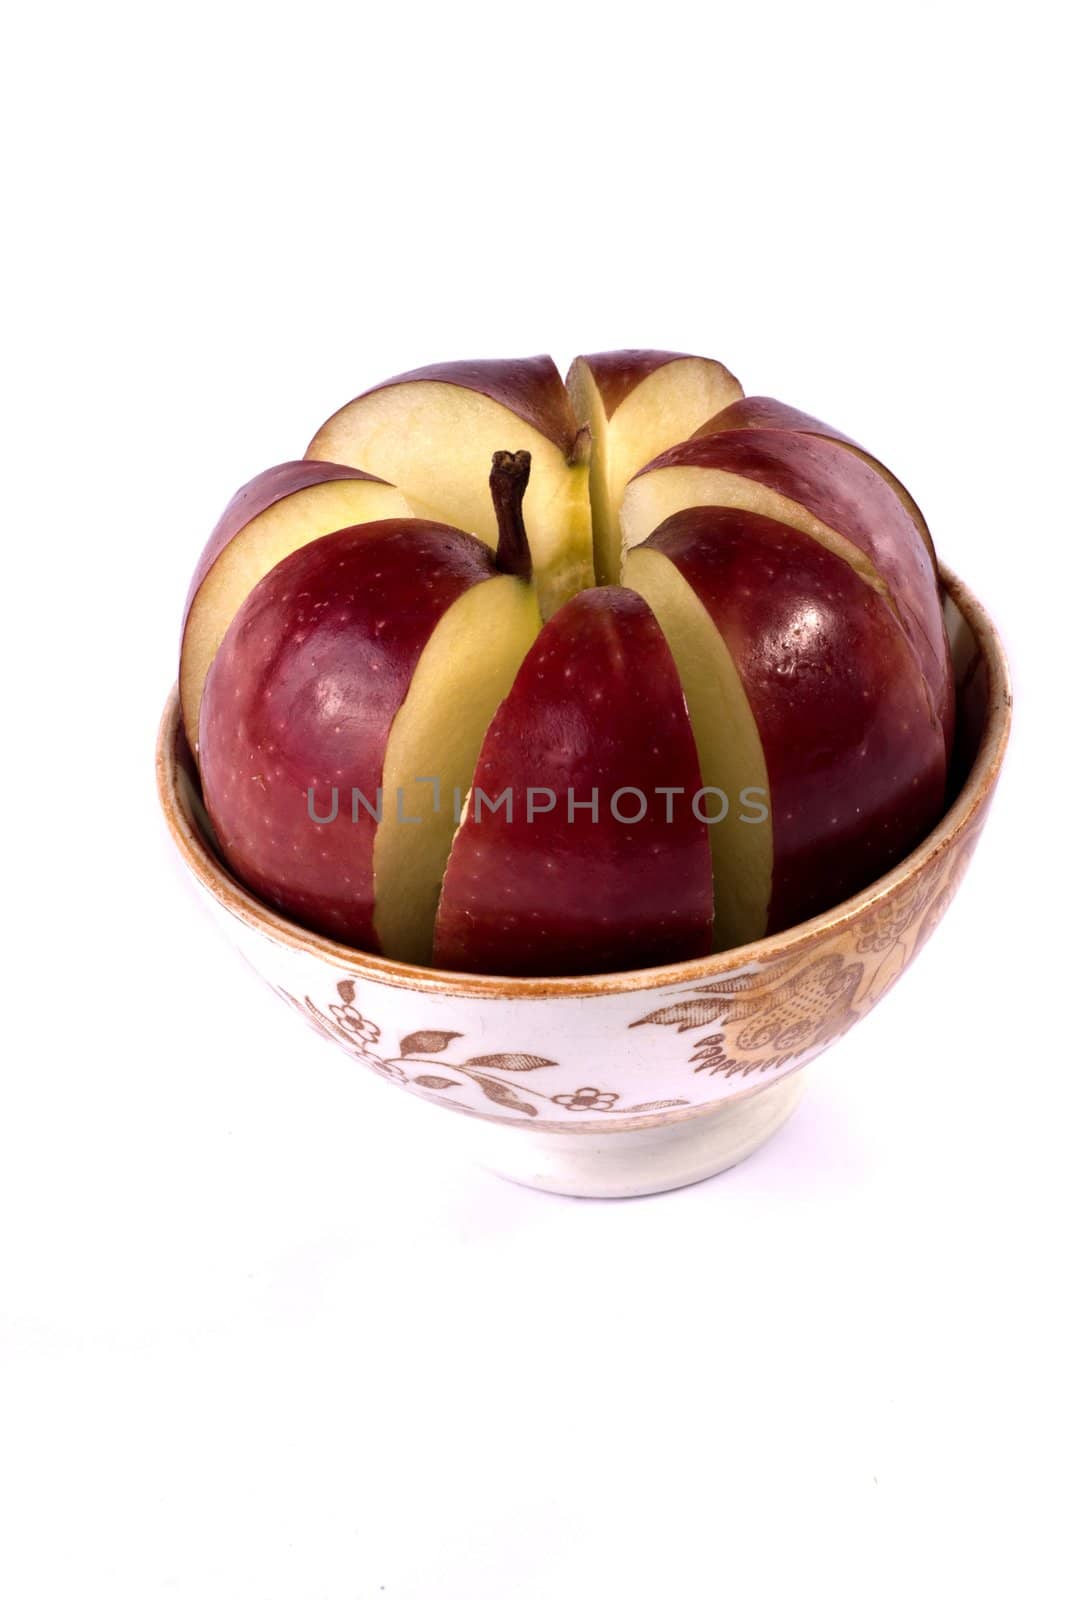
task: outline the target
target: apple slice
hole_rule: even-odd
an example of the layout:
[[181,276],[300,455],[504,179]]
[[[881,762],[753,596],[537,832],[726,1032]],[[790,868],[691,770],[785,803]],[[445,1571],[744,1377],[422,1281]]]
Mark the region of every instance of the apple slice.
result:
[[674,512],[694,506],[724,506],[753,511],[795,528],[851,564],[858,575],[892,604],[917,655],[950,751],[954,724],[954,688],[935,565],[911,518],[892,487],[867,462],[830,439],[792,432],[750,429],[691,439],[661,454],[631,480],[624,497],[621,517],[625,547],[637,546]]
[[729,405],[712,417],[693,433],[694,438],[705,437],[715,433],[751,428],[803,433],[832,440],[855,453],[890,484],[908,511],[936,566],[936,551],[924,516],[905,485],[878,459],[844,433],[800,410],[769,397],[747,396]]
[[364,522],[407,515],[408,508],[396,488],[352,467],[324,462],[288,462],[265,470],[237,491],[225,509],[199,559],[189,590],[183,619],[179,679],[183,719],[187,738],[194,755],[198,750],[200,706],[207,672],[229,625],[249,592],[275,565],[298,548],[335,530]]
[[707,824],[692,809],[701,787],[698,759],[679,680],[663,635],[642,599],[619,588],[599,588],[573,598],[544,628],[486,734],[444,878],[434,940],[434,964],[454,969],[519,976],[583,974],[669,963],[706,953],[712,945],[712,880]]
[[697,426],[743,396],[737,380],[718,361],[672,352],[640,350],[621,350],[577,357],[569,370],[567,383],[578,419],[590,429],[592,444],[590,487],[596,572],[600,583],[618,583],[620,569],[619,507],[626,484],[641,467],[672,445],[689,437]]
[[575,592],[592,583],[592,543],[588,489],[588,434],[579,427],[558,370],[549,356],[524,359],[457,362],[424,367],[389,380],[347,404],[321,427],[306,452],[308,458],[344,461],[397,483],[415,514],[468,530],[494,549],[498,530],[485,480],[484,463],[497,450],[528,451],[532,459],[531,481],[523,509],[543,612],[547,616]]
[[496,557],[471,534],[422,520],[386,520],[329,534],[287,556],[252,590],[234,619],[207,674],[200,722],[204,800],[226,860],[255,893],[287,915],[328,936],[401,960],[424,963],[430,958],[436,902],[455,824],[453,792],[466,793],[486,728],[541,625],[517,505],[529,463],[508,458],[494,466],[495,477],[511,481],[511,510]]
[[[913,650],[885,597],[825,544],[782,522],[735,508],[695,507],[672,515],[626,561],[626,581],[647,600],[670,644],[690,710],[705,784],[726,794],[730,810],[714,832],[717,947],[726,949],[793,925],[844,899],[886,871],[925,835],[943,806],[946,768],[944,742]],[[760,790],[770,816],[758,821]]]

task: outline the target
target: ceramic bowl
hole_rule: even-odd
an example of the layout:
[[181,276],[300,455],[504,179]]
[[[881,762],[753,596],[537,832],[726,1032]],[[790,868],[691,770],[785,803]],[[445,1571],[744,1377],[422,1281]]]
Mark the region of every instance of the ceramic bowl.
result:
[[532,980],[472,976],[415,967],[367,955],[305,930],[258,901],[231,875],[216,853],[173,692],[162,718],[157,749],[158,789],[169,829],[192,874],[226,931],[281,1000],[361,1065],[441,1108],[441,1135],[462,1134],[481,1163],[521,1183],[566,1194],[607,1197],[657,1192],[706,1178],[751,1154],[783,1124],[800,1097],[804,1067],[873,1008],[926,943],[954,895],[975,849],[1001,768],[1010,722],[1010,686],[1003,650],[987,614],[959,580],[942,570],[946,615],[958,686],[959,724],[950,806],[930,835],[897,867],[851,899],[781,934],[727,952],[671,966],[576,979]]

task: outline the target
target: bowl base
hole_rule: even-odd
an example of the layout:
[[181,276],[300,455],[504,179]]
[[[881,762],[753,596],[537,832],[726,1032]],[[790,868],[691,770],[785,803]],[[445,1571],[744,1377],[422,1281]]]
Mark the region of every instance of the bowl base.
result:
[[767,1142],[785,1124],[803,1093],[803,1072],[795,1071],[762,1090],[687,1119],[643,1129],[597,1133],[539,1132],[531,1127],[513,1128],[499,1123],[479,1122],[469,1129],[471,1154],[480,1165],[517,1184],[559,1194],[587,1198],[624,1198],[656,1193],[695,1184],[739,1163]]

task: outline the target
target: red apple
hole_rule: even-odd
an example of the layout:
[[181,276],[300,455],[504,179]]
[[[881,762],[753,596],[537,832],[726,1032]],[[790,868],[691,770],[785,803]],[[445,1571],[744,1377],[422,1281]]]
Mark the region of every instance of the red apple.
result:
[[456,969],[524,976],[565,975],[669,963],[706,953],[712,945],[712,885],[707,823],[692,809],[701,787],[698,759],[679,680],[662,632],[642,599],[619,588],[599,588],[574,597],[543,629],[490,726],[474,774],[473,787],[446,868],[434,940],[435,964]]
[[721,363],[670,351],[619,350],[577,358],[564,385],[549,357],[426,366],[378,385],[335,413],[314,438],[305,461],[271,469],[234,497],[200,560],[187,603],[181,662],[182,710],[223,855],[257,895],[308,927],[394,959],[519,976],[565,975],[671,962],[752,941],[823,910],[892,866],[935,821],[943,804],[955,700],[933,548],[921,513],[890,471],[857,444],[806,414],[765,397],[746,398]]
[[694,506],[719,505],[754,511],[795,528],[849,563],[861,578],[889,601],[916,653],[949,751],[954,727],[954,685],[934,563],[911,518],[892,487],[866,461],[829,439],[792,432],[750,429],[692,439],[671,448],[639,472],[626,489],[622,512],[623,539],[628,548],[640,543],[674,512]]
[[[205,802],[226,860],[256,894],[306,926],[359,947],[409,961],[429,961],[434,911],[453,829],[453,791],[466,792],[486,728],[537,632],[539,621],[516,500],[497,557],[469,533],[413,518],[381,521],[329,534],[289,555],[255,586],[232,621],[207,675],[200,720],[202,778]],[[509,457],[494,469],[498,478],[511,472]]]
[[[692,717],[704,781],[729,797],[730,809],[713,832],[718,945],[724,949],[792,925],[838,902],[878,876],[910,849],[935,821],[944,802],[945,744],[913,651],[890,602],[847,563],[818,541],[781,522],[734,508],[696,507],[673,514],[628,559],[625,579],[646,598],[667,637]],[[754,821],[763,794],[768,815]]]

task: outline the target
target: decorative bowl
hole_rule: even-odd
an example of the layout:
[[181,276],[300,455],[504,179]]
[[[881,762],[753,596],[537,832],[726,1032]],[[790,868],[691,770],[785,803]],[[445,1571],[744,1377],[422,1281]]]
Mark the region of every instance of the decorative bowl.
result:
[[531,1186],[570,1195],[616,1197],[670,1190],[710,1176],[744,1159],[781,1127],[800,1098],[804,1067],[872,1009],[924,946],[954,896],[977,844],[998,778],[1009,732],[1011,695],[1004,650],[984,609],[957,578],[942,568],[945,613],[956,673],[959,719],[950,803],[939,824],[901,864],[852,898],[780,934],[726,952],[666,967],[566,979],[493,978],[420,968],[361,953],[299,927],[257,900],[230,874],[216,852],[173,691],[163,714],[157,746],[157,784],[172,839],[229,936],[280,998],[360,1064],[453,1115],[440,1124],[465,1136],[476,1159],[503,1176]]

